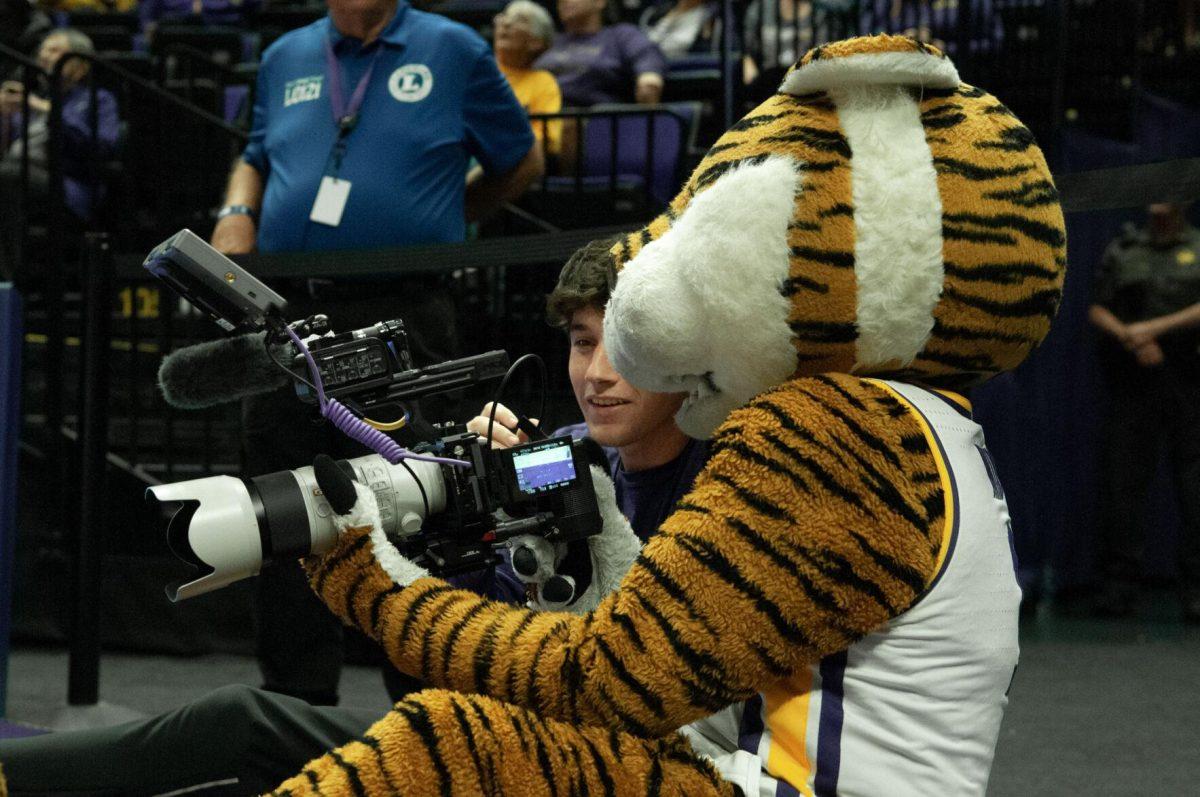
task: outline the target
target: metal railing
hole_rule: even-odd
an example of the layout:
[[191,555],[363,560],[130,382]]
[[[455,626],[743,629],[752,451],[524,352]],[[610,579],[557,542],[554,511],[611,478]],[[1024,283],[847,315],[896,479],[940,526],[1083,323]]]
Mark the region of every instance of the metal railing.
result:
[[547,168],[538,184],[517,203],[557,227],[575,228],[646,222],[661,211],[681,186],[694,151],[700,110],[699,103],[677,103],[666,105],[595,106],[589,109],[567,109],[555,114],[532,114],[530,120],[547,153]]
[[[215,59],[208,53],[190,44],[176,42],[165,45],[160,51],[157,66],[158,83],[194,105],[220,116],[227,122],[243,129],[249,129],[250,117],[249,110],[252,106],[258,65],[254,63],[225,64]],[[237,112],[231,113],[231,92],[237,92]]]
[[1186,4],[1131,0],[833,0],[821,4],[786,0],[724,0],[726,12],[737,20],[737,41],[746,60],[756,65],[760,77],[740,89],[752,104],[774,91],[788,66],[810,48],[844,36],[883,33],[910,35],[940,47],[952,57],[963,80],[992,92],[1013,109],[1051,151],[1063,124],[1080,124],[1110,137],[1127,138],[1137,88],[1145,88],[1195,102],[1200,101],[1200,48],[1195,47],[1198,19],[1187,20]]
[[[27,292],[27,359],[30,364],[27,407],[38,408],[25,418],[40,429],[25,439],[48,450],[52,461],[61,461],[62,432],[69,408],[79,399],[65,367],[79,337],[78,266],[84,232],[105,230],[114,246],[144,250],[182,225],[204,226],[224,187],[225,166],[241,148],[246,134],[148,81],[93,56],[70,53],[61,58],[49,76],[12,51],[2,51],[0,58],[19,65],[30,76],[27,85],[45,82],[49,99],[46,191],[39,216],[23,227],[22,258],[15,266],[17,282]],[[132,291],[122,295],[124,340],[133,353],[145,348],[139,326],[160,313],[158,293]],[[62,114],[68,96],[87,105],[78,121],[86,131],[81,141],[77,129],[69,140]],[[101,130],[100,107],[115,100],[121,120],[119,141],[114,142]],[[82,63],[88,68],[83,81],[64,81],[64,73]],[[30,196],[29,165],[22,162],[21,196]],[[174,342],[179,333],[167,329],[164,342]],[[76,199],[74,208],[69,203],[68,188]],[[138,395],[127,397],[136,409]],[[212,163],[222,164],[213,175]]]

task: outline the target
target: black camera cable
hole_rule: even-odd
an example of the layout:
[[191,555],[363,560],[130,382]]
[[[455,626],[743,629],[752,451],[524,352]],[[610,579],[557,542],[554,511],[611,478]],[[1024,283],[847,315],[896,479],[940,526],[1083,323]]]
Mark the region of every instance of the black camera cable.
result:
[[425,488],[415,472],[408,464],[405,460],[401,459],[399,462],[410,475],[416,484],[422,501],[424,512],[424,518],[429,518],[431,513],[429,501]]
[[[530,353],[520,357],[509,367],[497,388],[493,400],[487,428],[487,440],[491,441],[494,426],[497,407],[511,378],[521,365],[528,361],[532,361],[537,367],[541,390],[538,416],[540,420],[545,420],[545,415],[547,388],[547,373],[544,360],[538,355]],[[518,428],[526,434],[531,439],[547,439],[548,435],[521,413],[514,411],[518,421]]]

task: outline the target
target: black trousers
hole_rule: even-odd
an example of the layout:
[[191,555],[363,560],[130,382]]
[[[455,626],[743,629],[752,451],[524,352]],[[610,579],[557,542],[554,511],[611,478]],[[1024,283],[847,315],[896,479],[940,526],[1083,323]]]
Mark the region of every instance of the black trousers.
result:
[[1167,454],[1179,502],[1182,525],[1179,554],[1180,577],[1186,589],[1200,589],[1200,365],[1194,356],[1181,363],[1177,359],[1154,369],[1115,368],[1110,371],[1112,405],[1102,436],[1103,458],[1102,487],[1102,565],[1108,577],[1118,585],[1135,583],[1140,576],[1144,547],[1148,492],[1162,452]]
[[305,763],[363,734],[381,716],[378,712],[313,706],[299,699],[238,685],[223,687],[194,702],[166,714],[106,728],[57,732],[22,739],[0,740],[0,759],[11,795],[120,795],[124,797],[159,794],[184,789],[195,795],[260,795],[301,770]]
[[[318,704],[335,705],[343,655],[343,626],[318,600],[307,585],[298,563],[291,561],[264,568],[256,583],[257,651],[264,689],[289,694]],[[419,367],[460,356],[454,306],[449,289],[430,277],[417,277],[384,284],[345,284],[317,289],[309,297],[294,289],[283,293],[289,301],[288,318],[296,319],[320,312],[329,316],[334,331],[345,332],[384,320],[404,319],[414,360]],[[310,465],[318,452],[346,458],[367,455],[370,450],[347,438],[319,417],[315,409],[298,401],[291,387],[244,400],[242,410],[245,475],[253,476]],[[385,664],[385,681],[394,700],[414,687],[412,681]],[[425,410],[434,419],[445,419],[458,410],[451,399],[426,399]]]

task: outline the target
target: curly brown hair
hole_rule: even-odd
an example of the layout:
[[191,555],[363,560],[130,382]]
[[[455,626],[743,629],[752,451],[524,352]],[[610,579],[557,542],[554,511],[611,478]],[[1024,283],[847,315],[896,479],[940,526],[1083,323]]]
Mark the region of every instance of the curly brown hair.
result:
[[572,254],[562,269],[555,287],[547,298],[547,320],[553,327],[566,328],[573,314],[588,306],[602,311],[616,282],[618,272],[610,249],[625,236],[617,235],[590,242]]

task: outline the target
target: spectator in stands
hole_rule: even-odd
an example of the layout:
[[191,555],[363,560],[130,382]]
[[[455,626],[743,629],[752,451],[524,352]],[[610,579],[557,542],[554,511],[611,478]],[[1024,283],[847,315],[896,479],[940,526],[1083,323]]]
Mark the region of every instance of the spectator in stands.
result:
[[[49,118],[52,104],[43,86],[27,86],[11,79],[0,86],[0,188],[4,209],[0,216],[0,270],[12,275],[22,258],[21,245],[27,223],[44,218],[51,198],[49,163]],[[119,139],[118,106],[111,92],[97,88],[94,94],[86,82],[90,64],[80,59],[71,59],[62,67],[63,195],[68,210],[80,221],[89,221],[105,189],[95,174],[97,165],[112,155]],[[93,54],[92,42],[85,34],[73,29],[57,29],[48,34],[39,46],[37,62],[48,75],[67,53]],[[28,158],[28,193],[22,191],[22,160]],[[29,115],[27,123],[23,116],[27,92]],[[22,205],[22,195],[27,195],[28,205]]]
[[844,27],[848,12],[853,7],[855,0],[752,0],[747,9],[744,21],[745,54],[743,58],[743,77],[747,85],[761,88],[767,92],[774,92],[785,71],[813,46],[853,32]]
[[587,107],[599,104],[636,102],[643,104],[656,104],[661,99],[666,65],[662,52],[636,26],[626,23],[605,25],[606,0],[558,0],[557,8],[564,32],[556,36],[549,50],[536,61],[535,68],[549,70],[557,79],[566,106]]
[[148,38],[152,38],[155,30],[162,22],[189,22],[200,25],[240,26],[246,23],[248,18],[261,4],[261,0],[139,0],[138,10],[143,32]]
[[1179,0],[1181,30],[1184,46],[1188,49],[1200,49],[1200,0]]
[[721,29],[721,4],[713,0],[668,0],[646,8],[638,24],[648,38],[657,45],[667,59],[677,59],[692,55],[714,55],[719,52]]
[[1134,612],[1141,567],[1147,497],[1161,451],[1166,450],[1175,480],[1182,524],[1179,556],[1184,620],[1200,624],[1200,233],[1188,223],[1183,205],[1151,205],[1145,229],[1128,228],[1105,252],[1089,313],[1090,321],[1105,335],[1102,355],[1111,395],[1110,416],[1103,433],[1104,456],[1101,519],[1102,562],[1106,579],[1095,608],[1100,615],[1127,616]]
[[[463,241],[466,223],[520,193],[542,170],[542,158],[526,116],[501,73],[486,42],[473,31],[447,18],[415,10],[401,0],[328,0],[329,16],[283,36],[265,52],[259,72],[250,142],[234,169],[211,241],[226,253],[352,250]],[[335,703],[342,656],[341,625],[312,595],[298,566],[274,568],[259,580],[259,659],[266,688],[322,703]],[[453,358],[458,352],[454,305],[440,277],[392,276],[316,282],[299,273],[285,288],[293,317],[325,312],[340,332],[399,316],[405,321],[413,354],[421,365]],[[319,451],[353,455],[363,454],[327,425],[318,427],[288,389],[245,401],[243,413],[247,474],[253,475],[308,465]],[[470,157],[482,166],[482,175],[468,185],[464,179]]]
[[[533,68],[534,61],[549,48],[554,36],[553,20],[547,10],[531,0],[514,0],[494,19],[493,46],[500,71],[508,81],[521,105],[529,114],[556,114],[561,110],[562,98],[557,82],[550,72]],[[561,140],[561,122],[542,122],[532,122],[533,133],[549,153],[558,153]]]
[[952,55],[957,53],[959,42],[965,37],[970,52],[987,52],[999,47],[1003,37],[1003,25],[1000,17],[993,8],[992,0],[863,0],[860,15],[860,29],[865,33],[887,33],[903,35],[931,44]]
[[39,8],[34,0],[0,0],[0,43],[22,53],[32,53],[38,43],[53,26],[49,16]]
[[137,0],[52,0],[43,3],[44,6],[62,12],[79,12],[100,14],[109,13],[126,13],[135,10],[139,4]]

